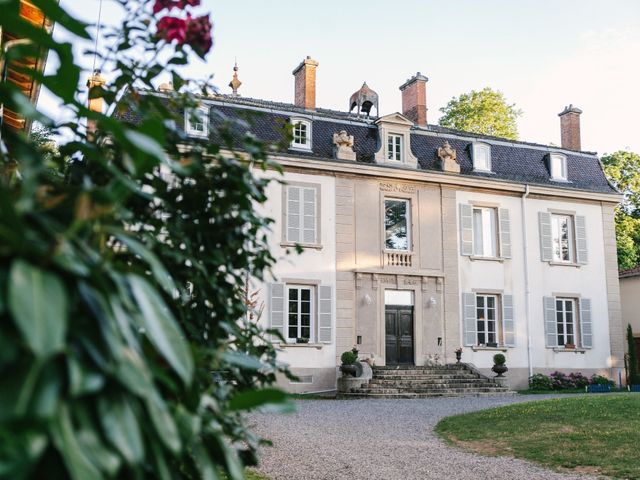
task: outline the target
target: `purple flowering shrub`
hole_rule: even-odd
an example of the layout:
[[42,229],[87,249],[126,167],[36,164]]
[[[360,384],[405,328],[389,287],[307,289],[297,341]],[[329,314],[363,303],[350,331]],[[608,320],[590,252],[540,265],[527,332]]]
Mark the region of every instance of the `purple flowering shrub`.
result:
[[607,384],[614,385],[614,382],[603,376],[594,374],[589,378],[579,372],[566,374],[562,372],[556,371],[549,375],[539,374],[532,375],[529,379],[529,388],[533,390],[555,390],[582,389],[589,385],[596,384]]

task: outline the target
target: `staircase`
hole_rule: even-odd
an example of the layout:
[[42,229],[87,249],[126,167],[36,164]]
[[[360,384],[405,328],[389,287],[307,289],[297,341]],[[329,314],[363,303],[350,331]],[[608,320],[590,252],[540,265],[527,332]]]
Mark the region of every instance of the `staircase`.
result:
[[500,385],[492,379],[481,374],[465,364],[455,364],[439,366],[397,366],[373,367],[373,377],[368,383],[339,395],[343,398],[418,398],[464,396],[514,395],[516,393]]

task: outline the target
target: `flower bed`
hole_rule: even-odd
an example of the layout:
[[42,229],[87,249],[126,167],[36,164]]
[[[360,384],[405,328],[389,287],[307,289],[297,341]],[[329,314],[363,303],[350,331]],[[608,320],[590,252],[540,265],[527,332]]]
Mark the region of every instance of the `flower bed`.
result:
[[603,376],[594,374],[589,378],[579,372],[566,374],[562,372],[556,371],[549,375],[539,374],[532,375],[529,379],[529,388],[532,390],[568,390],[583,389],[589,385],[616,385],[613,381]]

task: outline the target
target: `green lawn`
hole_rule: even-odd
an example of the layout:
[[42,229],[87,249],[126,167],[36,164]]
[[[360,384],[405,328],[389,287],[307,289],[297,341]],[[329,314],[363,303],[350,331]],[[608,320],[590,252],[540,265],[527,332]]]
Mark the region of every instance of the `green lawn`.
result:
[[268,477],[261,475],[260,474],[256,472],[251,470],[247,470],[245,473],[245,479],[248,480],[269,480]]
[[482,454],[512,456],[529,460],[562,470],[573,470],[578,472],[602,474],[617,478],[640,479],[640,394],[596,394],[588,396],[547,400],[518,404],[445,418],[436,425],[435,431],[448,442]]

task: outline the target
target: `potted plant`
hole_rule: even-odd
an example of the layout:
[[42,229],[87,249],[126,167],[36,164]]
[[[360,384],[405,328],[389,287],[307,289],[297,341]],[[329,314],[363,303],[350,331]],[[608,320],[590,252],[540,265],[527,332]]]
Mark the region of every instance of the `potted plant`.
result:
[[460,347],[455,350],[456,359],[458,364],[461,362],[462,352],[462,347]]
[[345,375],[350,375],[355,377],[357,373],[357,368],[356,364],[357,360],[357,354],[352,351],[344,351],[341,356],[341,362],[340,371]]
[[492,367],[492,371],[497,374],[497,377],[503,377],[503,374],[508,371],[508,367],[505,365],[506,361],[506,357],[502,353],[498,353],[493,356],[494,366]]
[[573,343],[565,343],[565,346],[564,344],[565,349],[575,349],[576,347],[577,346]]
[[300,337],[296,338],[296,343],[301,344],[305,344],[309,343],[309,338],[303,337]]

